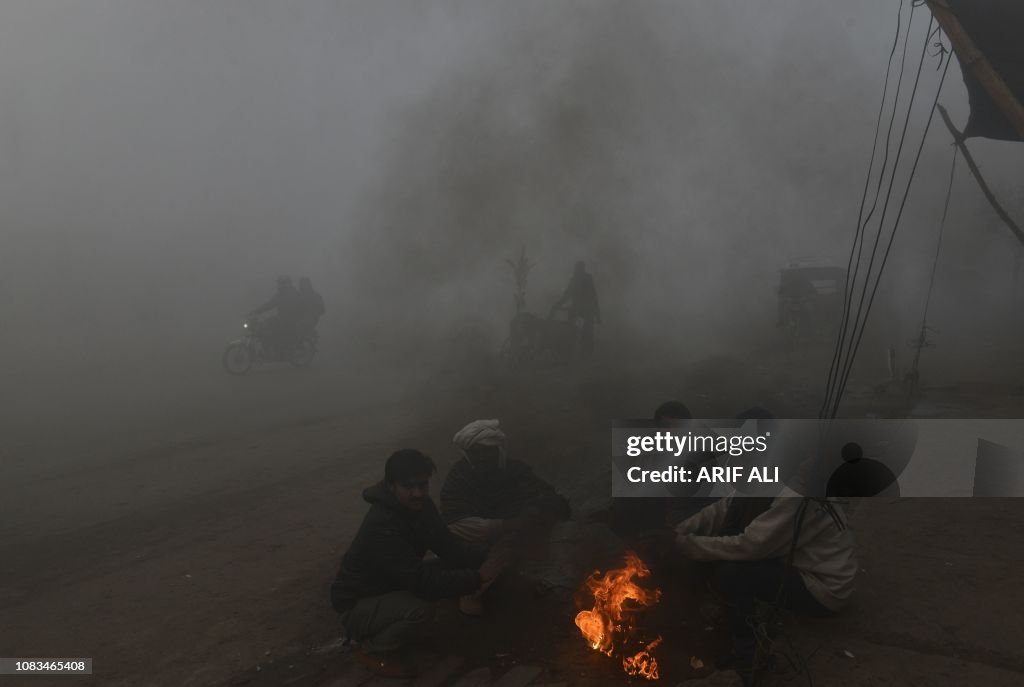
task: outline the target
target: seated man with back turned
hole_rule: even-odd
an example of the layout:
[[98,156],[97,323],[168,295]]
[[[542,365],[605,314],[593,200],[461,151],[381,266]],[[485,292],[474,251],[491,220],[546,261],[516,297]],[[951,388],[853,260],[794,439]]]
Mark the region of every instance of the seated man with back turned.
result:
[[772,603],[809,616],[826,616],[843,609],[852,594],[858,569],[854,541],[840,505],[831,501],[801,498],[787,488],[779,497],[727,497],[708,506],[676,527],[676,548],[692,560],[713,562],[718,589],[726,599],[733,639],[735,666],[746,684],[752,683],[757,642],[753,623],[757,602]]
[[[371,506],[341,563],[331,589],[331,602],[341,619],[349,637],[363,645],[356,657],[379,674],[394,677],[411,677],[416,671],[402,652],[431,618],[435,600],[473,593],[497,576],[496,563],[480,565],[484,557],[448,530],[429,494],[429,480],[435,469],[432,459],[417,450],[405,449],[393,453],[386,463],[384,481],[364,490],[363,497]],[[423,560],[427,550],[434,552],[439,560]]]
[[[525,462],[508,458],[506,454],[506,438],[497,420],[477,420],[467,425],[454,436],[453,441],[462,452],[462,458],[450,470],[443,485],[440,499],[441,511],[452,532],[471,545],[488,552],[488,562],[504,568],[531,545],[545,539],[554,522],[570,518],[569,502],[551,486],[535,474]],[[469,615],[480,615],[483,611],[481,597],[486,584],[479,590],[460,599],[460,610]]]

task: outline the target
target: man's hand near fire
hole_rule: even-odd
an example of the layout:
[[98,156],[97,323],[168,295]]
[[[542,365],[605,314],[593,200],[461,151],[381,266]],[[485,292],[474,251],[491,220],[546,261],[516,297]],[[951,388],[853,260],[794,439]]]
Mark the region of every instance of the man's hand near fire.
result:
[[692,537],[700,533],[700,523],[698,518],[688,518],[675,526],[674,531],[675,535],[674,540],[674,548],[678,551],[684,553],[693,547],[691,547]]
[[513,561],[513,552],[510,547],[498,545],[492,548],[487,557],[478,570],[481,582],[481,590],[487,589]]
[[675,525],[674,531],[677,538],[699,533],[700,525],[699,521],[693,518],[689,518]]

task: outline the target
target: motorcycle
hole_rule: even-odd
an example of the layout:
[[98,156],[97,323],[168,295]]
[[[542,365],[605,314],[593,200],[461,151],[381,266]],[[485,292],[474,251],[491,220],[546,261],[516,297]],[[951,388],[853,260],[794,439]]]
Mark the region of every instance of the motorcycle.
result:
[[296,342],[282,350],[276,342],[265,320],[250,319],[243,323],[244,332],[241,337],[229,343],[222,356],[222,365],[228,374],[239,376],[248,373],[253,367],[269,363],[288,363],[294,367],[308,367],[312,362],[317,351],[318,336],[315,330],[306,333]]

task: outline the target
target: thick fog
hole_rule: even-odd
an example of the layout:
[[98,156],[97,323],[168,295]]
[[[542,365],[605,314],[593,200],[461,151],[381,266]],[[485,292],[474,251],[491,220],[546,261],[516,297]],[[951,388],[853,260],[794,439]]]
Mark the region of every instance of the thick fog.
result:
[[[467,317],[479,319],[501,336],[511,313],[514,282],[506,261],[524,247],[533,262],[527,307],[545,314],[579,258],[587,261],[602,296],[606,336],[662,343],[688,357],[772,336],[778,268],[798,256],[823,255],[846,264],[899,3],[798,0],[697,2],[470,1],[206,0],[17,0],[0,4],[0,298],[8,372],[44,376],[66,368],[161,358],[166,366],[208,363],[213,374],[223,345],[237,334],[244,313],[270,297],[277,274],[309,275],[326,299],[325,351],[426,341]],[[961,164],[935,298],[936,317],[951,322],[983,301],[998,309],[1012,279],[1014,242],[996,221]],[[917,327],[949,166],[949,137],[936,117],[896,245],[883,302]],[[971,144],[993,185],[1020,217],[1018,146],[977,141]],[[927,58],[904,157],[911,158],[936,86],[938,57]],[[952,65],[941,98],[961,123],[968,112],[959,66]],[[927,11],[917,9],[907,60],[907,89],[927,25]]]

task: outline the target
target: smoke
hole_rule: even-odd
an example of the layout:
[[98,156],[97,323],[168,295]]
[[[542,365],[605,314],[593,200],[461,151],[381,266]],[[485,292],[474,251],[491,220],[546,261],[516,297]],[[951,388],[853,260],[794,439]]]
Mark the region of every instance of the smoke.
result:
[[[8,162],[0,173],[0,231],[4,231],[0,304],[13,332],[4,345],[49,359],[115,356],[147,346],[213,352],[235,333],[240,315],[270,295],[276,274],[309,274],[328,300],[327,339],[381,342],[437,335],[464,317],[477,318],[500,333],[511,313],[514,282],[505,261],[524,247],[533,262],[527,306],[543,315],[562,289],[577,258],[588,262],[603,302],[606,332],[625,339],[658,339],[691,355],[763,337],[773,315],[777,270],[792,257],[821,254],[844,263],[852,234],[895,13],[892,3],[820,3],[786,0],[755,10],[746,2],[327,2],[101,2],[88,5],[42,0],[4,4],[0,24],[0,145]],[[913,311],[929,260],[919,257],[941,209],[947,147],[933,130],[894,258],[906,283],[893,285]],[[963,114],[963,91],[953,68],[945,91]],[[990,150],[987,171],[1018,169]]]
[[[588,261],[614,325],[638,336],[664,335],[663,323],[689,330],[688,322],[701,317],[704,329],[773,308],[762,292],[788,257],[833,246],[838,235],[837,208],[851,206],[850,139],[818,140],[827,150],[807,146],[807,135],[868,120],[850,84],[870,83],[859,68],[847,66],[832,37],[819,35],[820,26],[793,27],[753,25],[733,7],[699,4],[547,3],[515,15],[502,12],[502,30],[489,51],[443,79],[424,100],[405,113],[377,184],[359,203],[357,230],[347,251],[358,258],[352,283],[381,301],[420,305],[402,310],[413,318],[392,323],[397,327],[431,325],[414,314],[460,309],[504,322],[511,303],[512,279],[502,263],[523,245],[538,265],[529,299],[542,314],[567,278],[575,259]],[[800,48],[831,41],[830,60],[809,70],[801,60]],[[843,67],[844,86],[822,110],[818,90]]]

